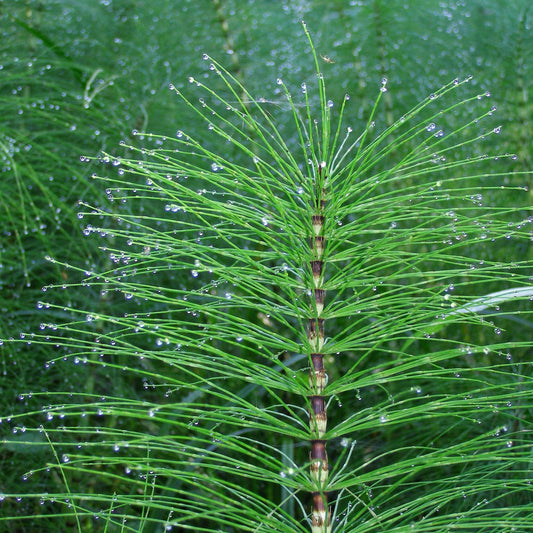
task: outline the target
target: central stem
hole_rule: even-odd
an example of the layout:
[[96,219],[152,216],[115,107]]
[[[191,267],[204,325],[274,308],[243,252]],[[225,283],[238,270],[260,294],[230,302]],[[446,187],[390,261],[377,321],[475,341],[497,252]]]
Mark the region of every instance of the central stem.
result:
[[319,164],[316,178],[314,213],[311,220],[313,231],[310,244],[312,257],[310,264],[313,281],[311,308],[311,316],[308,321],[307,336],[311,348],[310,359],[309,383],[312,393],[309,397],[309,423],[311,439],[310,466],[310,474],[314,484],[311,520],[311,533],[331,533],[331,514],[328,505],[328,496],[326,490],[328,483],[329,467],[326,447],[327,441],[324,437],[327,427],[327,416],[323,392],[327,382],[327,377],[324,365],[324,343],[325,321],[321,316],[323,312],[326,292],[323,288],[324,262],[323,257],[325,242],[324,232],[326,193],[324,186],[325,180],[325,164]]

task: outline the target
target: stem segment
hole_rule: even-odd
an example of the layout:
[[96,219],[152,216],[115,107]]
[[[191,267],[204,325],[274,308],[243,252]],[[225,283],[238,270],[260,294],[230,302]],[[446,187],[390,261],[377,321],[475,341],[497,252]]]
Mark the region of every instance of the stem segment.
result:
[[327,377],[324,365],[324,353],[325,321],[321,316],[323,312],[326,292],[323,288],[324,263],[323,258],[325,243],[324,228],[326,199],[324,164],[319,164],[316,184],[314,212],[311,220],[313,231],[310,244],[312,258],[310,262],[313,284],[311,308],[311,317],[308,322],[307,335],[311,348],[309,382],[312,393],[309,397],[309,422],[311,438],[310,467],[310,474],[315,486],[312,495],[313,499],[311,519],[311,533],[331,533],[331,514],[328,505],[328,496],[326,490],[328,482],[329,469],[328,458],[326,448],[327,440],[323,438],[327,429],[327,416],[323,392],[327,382]]

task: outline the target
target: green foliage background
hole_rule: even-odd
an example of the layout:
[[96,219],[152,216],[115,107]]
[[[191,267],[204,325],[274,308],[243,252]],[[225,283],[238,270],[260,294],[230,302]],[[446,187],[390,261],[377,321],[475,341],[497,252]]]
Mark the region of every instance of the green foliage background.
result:
[[[2,370],[0,407],[6,429],[8,415],[35,410],[28,393],[65,391],[106,394],[112,386],[115,395],[157,402],[161,392],[145,377],[140,381],[119,369],[132,362],[124,360],[105,370],[65,363],[47,364],[59,354],[69,355],[72,347],[32,344],[30,339],[20,339],[20,332],[40,332],[71,318],[81,309],[104,315],[132,313],[135,305],[97,283],[81,289],[53,290],[54,309],[44,309],[49,285],[80,283],[87,273],[112,270],[120,259],[100,249],[114,244],[83,236],[87,221],[78,217],[79,201],[98,207],[109,206],[110,190],[89,176],[114,171],[92,158],[104,151],[112,157],[130,153],[119,142],[138,148],[154,148],[154,139],[132,134],[135,130],[175,136],[179,128],[202,138],[206,125],[168,89],[170,83],[181,89],[188,86],[188,75],[199,76],[203,52],[220,60],[264,105],[282,132],[293,132],[277,77],[293,88],[313,77],[313,66],[299,20],[304,19],[312,32],[331,99],[339,103],[347,92],[351,97],[349,112],[352,127],[363,129],[384,76],[389,84],[375,122],[387,127],[420,100],[454,78],[474,75],[468,87],[479,94],[489,91],[495,106],[494,127],[502,125],[502,133],[487,138],[468,153],[516,153],[520,157],[507,168],[506,185],[530,187],[530,178],[518,172],[531,169],[533,16],[526,0],[505,2],[363,1],[129,1],[8,1],[0,4],[1,48],[0,53],[0,150],[3,164],[0,185],[1,235],[0,260],[0,363]],[[49,461],[48,450],[15,442],[21,430],[0,451],[2,492],[21,492],[23,474]],[[496,247],[481,246],[471,252],[485,259],[531,258],[531,247],[523,241]],[[43,530],[43,524],[67,531],[76,527],[69,517],[53,516],[21,524],[10,522],[11,531]],[[506,339],[525,343],[531,339],[531,322],[513,316],[504,318]],[[517,224],[526,218],[532,195],[509,193],[504,197],[509,206],[524,207],[514,215]],[[3,504],[6,515],[36,514],[31,500]],[[161,282],[173,287],[193,287],[189,273],[169,273]],[[477,329],[466,327],[456,335],[464,342],[483,342]],[[514,359],[525,363],[531,359],[531,348],[523,347],[513,352]],[[107,483],[94,477],[90,482],[91,492],[110,491]],[[94,319],[93,330],[105,336],[111,325]],[[161,430],[147,419],[141,424],[148,433]],[[48,413],[44,404],[41,415],[35,414],[35,424],[41,424]],[[139,205],[148,215],[154,206],[148,199]],[[148,363],[139,365],[143,373],[157,372]],[[113,219],[102,219],[101,226],[113,230]],[[456,127],[453,112],[443,128]],[[111,208],[126,214],[130,205],[115,206]],[[94,523],[84,525],[84,531],[99,530]],[[487,173],[494,169],[492,159],[486,162]],[[383,434],[380,440],[394,439],[394,434]],[[51,490],[37,485],[28,491]],[[67,261],[80,269],[66,269]],[[8,338],[24,341],[14,345]]]

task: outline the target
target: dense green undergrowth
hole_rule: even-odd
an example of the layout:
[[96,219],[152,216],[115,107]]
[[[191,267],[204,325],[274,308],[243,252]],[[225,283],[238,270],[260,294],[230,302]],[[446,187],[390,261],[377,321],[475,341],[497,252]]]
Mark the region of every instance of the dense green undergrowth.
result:
[[[162,62],[158,47],[173,48],[170,29],[155,46],[136,21],[154,12],[127,2],[83,8],[92,37],[68,48],[49,19],[56,8],[74,24],[82,12],[56,1],[42,11],[3,14],[5,45],[1,83],[3,178],[2,291],[2,525],[9,531],[309,531],[313,494],[317,492],[335,531],[531,531],[531,200],[526,131],[531,127],[528,99],[529,15],[517,2],[497,22],[511,31],[500,55],[485,42],[479,15],[491,15],[484,24],[496,24],[498,9],[475,4],[467,18],[456,5],[435,14],[439,36],[433,43],[432,65],[419,59],[427,39],[412,43],[413,59],[404,72],[398,66],[408,44],[397,40],[395,22],[404,19],[423,38],[419,16],[375,1],[352,6],[315,4],[304,14],[291,4],[288,15],[303,16],[321,31],[314,60],[299,25],[293,29],[298,48],[283,40],[274,51],[266,31],[284,13],[266,10],[261,32],[251,37],[245,31],[255,9],[227,18],[234,4],[217,2],[198,8],[185,1],[177,24],[185,26],[198,16],[206,27],[178,46],[199,56],[211,46],[231,50],[228,71],[209,56],[190,80],[187,65]],[[437,52],[439,38],[453,50],[467,50],[447,27],[457,27],[483,59],[485,79],[463,75],[440,90],[446,59]],[[140,52],[143,38],[149,45],[134,60],[153,66],[144,83],[134,82],[126,48]],[[328,480],[319,485],[310,455],[327,440]],[[114,44],[110,56],[96,33],[102,9],[110,15],[101,29]],[[323,16],[343,30],[332,45],[325,26],[312,21]],[[368,21],[355,45],[348,26],[362,18]],[[315,397],[323,397],[329,423],[321,435],[316,422],[324,413]],[[489,74],[503,66],[514,74],[492,83]],[[319,358],[324,365],[328,384],[320,385]],[[456,53],[457,61],[473,66],[465,53]],[[161,16],[176,9],[161,1]],[[95,63],[79,61],[92,50]],[[159,90],[171,80],[173,92]]]

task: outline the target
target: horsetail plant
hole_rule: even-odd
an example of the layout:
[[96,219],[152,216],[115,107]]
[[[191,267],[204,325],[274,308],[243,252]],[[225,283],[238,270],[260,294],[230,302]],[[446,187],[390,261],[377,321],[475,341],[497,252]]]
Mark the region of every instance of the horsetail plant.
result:
[[[513,155],[499,155],[500,173],[487,168],[488,157],[475,147],[500,130],[492,124],[493,107],[484,108],[485,93],[456,98],[470,87],[469,78],[450,82],[377,134],[385,80],[360,136],[346,124],[350,102],[346,95],[338,111],[327,95],[320,60],[309,38],[316,72],[297,100],[280,78],[277,85],[286,102],[274,115],[269,101],[254,98],[223,66],[205,54],[207,78],[221,85],[217,91],[192,76],[188,82],[203,96],[196,102],[175,86],[171,88],[206,125],[204,137],[179,130],[175,138],[138,133],[142,147],[127,146],[130,157],[103,156],[118,172],[104,178],[110,205],[85,205],[86,234],[99,233],[109,239],[105,247],[114,267],[100,273],[64,264],[85,273],[79,289],[106,294],[96,310],[64,309],[49,302],[42,305],[57,317],[71,316],[62,324],[47,324],[30,340],[63,350],[50,367],[64,359],[89,365],[101,390],[33,393],[31,400],[44,403],[9,422],[44,411],[46,420],[36,430],[18,425],[9,441],[53,450],[48,466],[31,469],[41,488],[25,496],[39,498],[46,512],[27,511],[32,518],[68,516],[78,531],[339,532],[475,530],[479,531],[532,530],[528,507],[531,497],[531,363],[525,357],[531,339],[504,339],[506,319],[531,327],[526,303],[532,295],[530,264],[513,256],[529,237],[527,208],[486,206],[501,194],[525,195],[525,173],[511,174]],[[123,397],[112,389],[128,375],[143,384],[135,397]],[[285,134],[277,119],[284,112],[293,117],[293,135]]]

